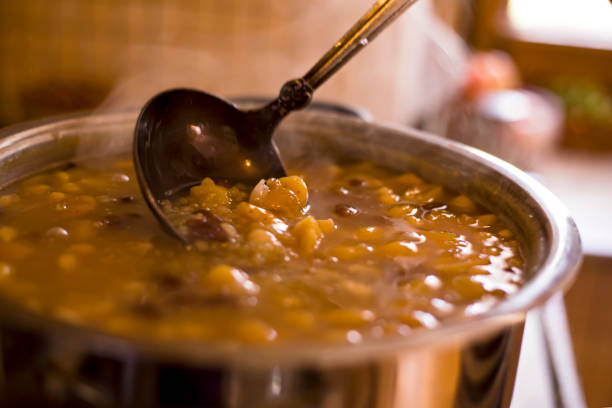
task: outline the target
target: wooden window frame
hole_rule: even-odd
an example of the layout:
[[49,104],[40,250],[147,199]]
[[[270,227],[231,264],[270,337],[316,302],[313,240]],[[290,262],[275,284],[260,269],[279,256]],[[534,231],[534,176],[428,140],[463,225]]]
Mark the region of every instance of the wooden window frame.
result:
[[529,83],[541,83],[546,81],[552,74],[556,76],[583,76],[612,86],[612,50],[539,42],[525,37],[511,28],[506,13],[508,0],[474,0],[474,24],[468,39],[473,46],[478,49],[489,49],[494,48],[504,50],[512,56],[518,66],[525,81]]

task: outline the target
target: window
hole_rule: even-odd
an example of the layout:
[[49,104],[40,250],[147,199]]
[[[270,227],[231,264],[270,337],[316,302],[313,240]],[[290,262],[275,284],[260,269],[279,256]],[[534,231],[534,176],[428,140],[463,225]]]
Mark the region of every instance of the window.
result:
[[509,29],[513,30],[517,36],[544,43],[606,49],[612,50],[612,6],[607,0],[509,0],[506,7]]
[[476,48],[483,49],[497,48],[508,52],[515,60],[526,82],[538,84],[545,82],[552,76],[582,76],[612,86],[612,2],[608,0],[471,0],[474,15],[469,40]]

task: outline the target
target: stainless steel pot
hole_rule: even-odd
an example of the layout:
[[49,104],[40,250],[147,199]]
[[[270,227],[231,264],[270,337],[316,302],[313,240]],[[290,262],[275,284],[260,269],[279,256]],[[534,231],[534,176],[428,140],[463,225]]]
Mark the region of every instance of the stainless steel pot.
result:
[[[0,297],[0,406],[105,407],[330,407],[378,408],[387,407],[506,407],[510,403],[526,312],[570,285],[580,260],[580,241],[575,224],[555,197],[529,176],[501,160],[471,148],[410,129],[382,125],[328,113],[305,111],[294,115],[282,124],[275,137],[281,151],[289,160],[304,151],[370,159],[400,169],[416,171],[431,180],[466,193],[511,221],[522,240],[527,264],[527,282],[522,289],[483,314],[456,321],[447,321],[437,329],[416,331],[406,338],[394,338],[357,345],[315,345],[297,348],[287,345],[274,348],[230,348],[158,343],[152,340],[132,341],[34,315]],[[129,150],[136,111],[64,117],[15,127],[0,132],[0,187],[27,175],[76,159]]]

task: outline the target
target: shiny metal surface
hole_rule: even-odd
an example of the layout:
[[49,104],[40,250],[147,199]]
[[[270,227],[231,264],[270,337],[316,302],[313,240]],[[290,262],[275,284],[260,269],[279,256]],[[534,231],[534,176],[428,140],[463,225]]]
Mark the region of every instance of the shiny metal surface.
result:
[[[395,338],[353,346],[314,345],[301,347],[281,346],[273,348],[214,348],[179,343],[165,344],[148,341],[130,341],[35,316],[0,297],[0,348],[1,352],[0,397],[1,406],[102,407],[415,407],[506,407],[510,402],[525,312],[570,285],[580,260],[580,242],[574,223],[558,200],[538,183],[514,167],[474,149],[412,130],[363,122],[357,119],[306,111],[297,114],[282,124],[274,138],[284,156],[290,161],[306,150],[314,154],[340,152],[343,157],[366,157],[392,167],[415,170],[430,179],[467,193],[502,214],[514,225],[524,242],[528,281],[520,291],[483,314],[456,321],[448,321],[437,329],[417,331],[404,338]],[[0,187],[24,176],[65,162],[108,152],[129,151],[136,112],[121,112],[88,116],[82,115],[11,128],[0,132]]]

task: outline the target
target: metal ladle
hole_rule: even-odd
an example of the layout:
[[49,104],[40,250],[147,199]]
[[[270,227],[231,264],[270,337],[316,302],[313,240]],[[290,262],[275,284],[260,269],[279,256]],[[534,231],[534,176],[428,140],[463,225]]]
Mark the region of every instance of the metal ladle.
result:
[[254,185],[261,179],[286,176],[285,170],[271,138],[277,125],[288,113],[308,105],[315,90],[367,44],[416,0],[378,0],[303,77],[289,81],[283,85],[278,98],[260,109],[244,111],[238,109],[231,103],[205,92],[188,89],[175,89],[160,93],[147,102],[140,114],[136,124],[133,151],[135,169],[141,189],[147,203],[166,231],[185,243],[189,243],[189,238],[180,233],[176,227],[169,222],[160,206],[160,201],[170,198],[181,191],[200,182],[205,177],[234,183],[239,182]]

